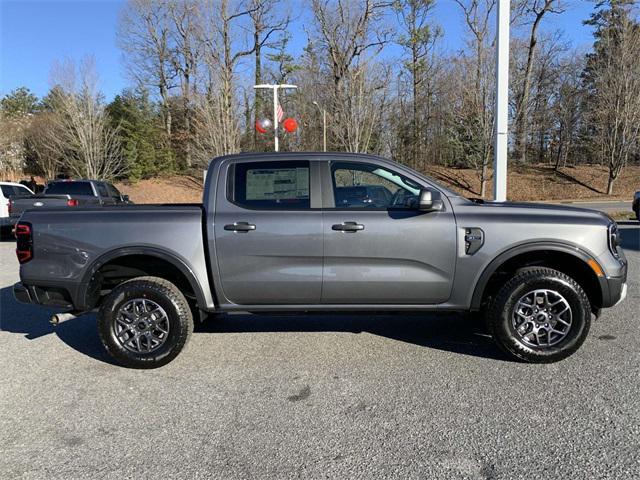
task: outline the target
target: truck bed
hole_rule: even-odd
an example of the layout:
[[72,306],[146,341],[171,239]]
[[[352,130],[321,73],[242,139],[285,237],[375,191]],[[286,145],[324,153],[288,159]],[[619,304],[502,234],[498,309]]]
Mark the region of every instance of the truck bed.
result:
[[71,293],[83,291],[94,268],[108,261],[110,255],[135,254],[143,250],[157,252],[158,256],[169,255],[178,258],[202,285],[202,291],[207,293],[206,303],[213,305],[208,281],[209,277],[205,257],[208,246],[204,240],[203,229],[203,208],[201,204],[173,204],[169,205],[126,205],[101,207],[45,208],[26,211],[20,220],[33,225],[33,261],[21,265],[21,276],[24,283],[42,281],[44,271],[49,278],[54,278]]

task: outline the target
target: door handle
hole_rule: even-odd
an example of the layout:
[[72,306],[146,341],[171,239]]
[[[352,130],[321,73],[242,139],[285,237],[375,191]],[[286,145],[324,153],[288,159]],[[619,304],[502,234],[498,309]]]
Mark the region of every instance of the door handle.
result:
[[251,231],[256,230],[256,225],[245,222],[235,222],[232,224],[228,224],[224,226],[224,230],[228,231],[243,232],[247,232]]
[[341,224],[336,224],[332,225],[332,230],[337,231],[350,232],[354,233],[358,231],[364,230],[365,226],[356,222],[344,222]]

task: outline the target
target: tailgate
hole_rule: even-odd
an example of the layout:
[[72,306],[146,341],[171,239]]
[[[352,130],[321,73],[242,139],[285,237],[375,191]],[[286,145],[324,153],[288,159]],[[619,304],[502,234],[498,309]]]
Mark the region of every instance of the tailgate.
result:
[[38,208],[51,207],[66,207],[68,201],[71,197],[68,195],[52,195],[48,196],[40,195],[29,197],[15,197],[11,200],[10,207],[10,217],[15,220],[19,218],[25,210]]

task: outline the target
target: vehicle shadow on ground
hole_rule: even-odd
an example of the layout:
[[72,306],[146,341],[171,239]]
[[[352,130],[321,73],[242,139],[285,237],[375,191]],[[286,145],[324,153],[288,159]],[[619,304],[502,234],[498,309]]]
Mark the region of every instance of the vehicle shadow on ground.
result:
[[[258,315],[242,314],[220,315],[201,323],[196,323],[195,334],[253,333],[266,332],[331,332],[368,333],[425,347],[467,355],[500,360],[507,360],[483,329],[483,323],[479,317],[456,314],[397,313],[393,314],[325,314],[293,315]],[[54,327],[48,322],[53,310],[19,303],[13,297],[11,286],[0,289],[0,331],[23,335],[26,340],[32,341],[53,333],[67,345],[80,353],[101,361],[113,364],[99,340],[95,315],[84,315]],[[34,342],[34,352],[38,348]]]
[[[621,238],[620,242],[623,249],[628,250],[640,251],[640,224],[636,221],[631,221],[627,222],[618,222],[618,224],[623,227],[619,229]],[[630,226],[631,228],[627,227]]]
[[362,313],[358,314],[330,313],[298,315],[254,314],[224,314],[195,325],[195,333],[216,333],[295,332],[328,332],[367,333],[424,347],[467,355],[498,360],[508,360],[497,347],[485,330],[483,320],[477,315],[466,315],[454,313],[399,313],[392,314]]
[[[75,319],[67,321],[55,327],[49,323],[49,318],[57,311],[17,302],[13,296],[12,287],[0,288],[0,331],[8,332],[23,335],[26,340],[33,341],[50,334],[54,334],[67,345],[77,351],[88,356],[107,363],[114,363],[104,350],[98,336],[97,325],[93,314],[81,316]],[[39,348],[34,342],[34,352]]]

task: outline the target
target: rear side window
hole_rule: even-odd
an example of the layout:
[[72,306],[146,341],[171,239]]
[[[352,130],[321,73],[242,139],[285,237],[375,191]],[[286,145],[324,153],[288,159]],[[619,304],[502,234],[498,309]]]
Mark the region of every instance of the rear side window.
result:
[[94,196],[94,193],[90,183],[88,182],[53,182],[48,185],[45,191],[46,194],[80,195],[90,196]]
[[280,162],[261,162],[239,163],[232,168],[233,181],[229,185],[230,189],[229,197],[232,202],[240,206],[252,209],[310,209],[310,173],[309,161],[282,161]]

